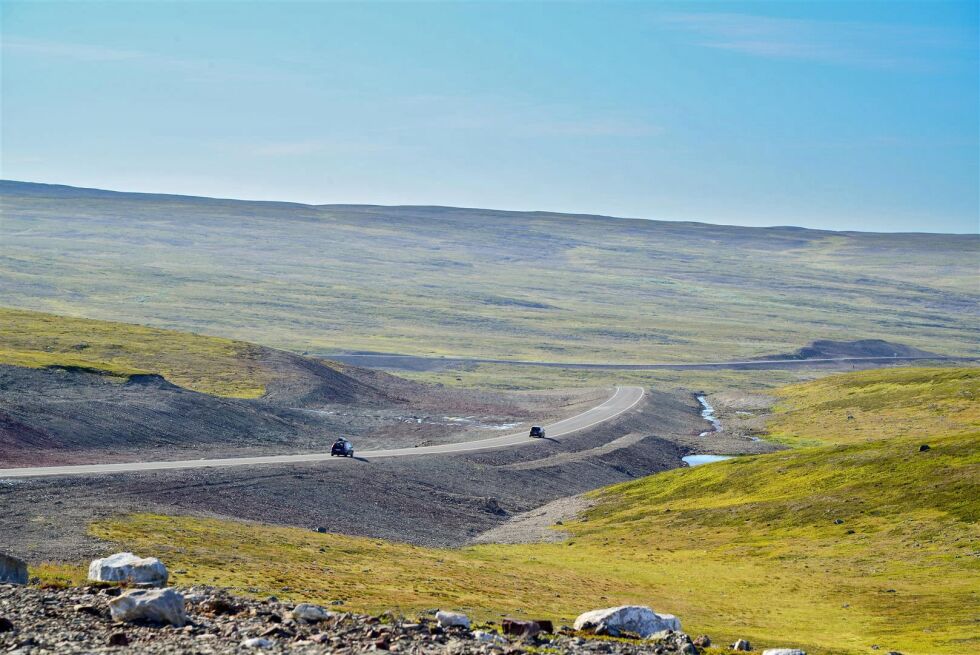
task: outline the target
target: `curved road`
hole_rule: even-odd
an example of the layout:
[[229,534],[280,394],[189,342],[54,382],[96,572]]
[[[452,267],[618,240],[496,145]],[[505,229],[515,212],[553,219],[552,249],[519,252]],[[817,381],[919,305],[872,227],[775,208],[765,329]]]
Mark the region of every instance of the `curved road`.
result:
[[[143,462],[0,469],[0,479],[5,478],[103,474],[159,470],[275,464],[285,464],[343,460],[343,458],[332,458],[328,452],[305,454],[245,457],[233,458]],[[564,436],[613,419],[636,406],[644,396],[643,387],[619,386],[609,399],[600,405],[575,416],[545,426],[548,438]],[[531,438],[524,432],[474,441],[439,445],[367,451],[356,453],[359,459],[372,459],[427,455],[446,455],[491,450],[511,446],[529,445],[540,440]]]

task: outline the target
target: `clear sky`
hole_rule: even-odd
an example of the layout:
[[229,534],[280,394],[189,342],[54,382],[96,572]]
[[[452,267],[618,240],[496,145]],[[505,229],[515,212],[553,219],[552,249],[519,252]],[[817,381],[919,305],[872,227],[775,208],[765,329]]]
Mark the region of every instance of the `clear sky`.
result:
[[859,230],[978,232],[979,191],[978,2],[881,2],[394,3],[179,2],[105,3],[2,2],[2,178],[116,189],[321,203],[430,204],[575,212],[752,225],[791,225]]

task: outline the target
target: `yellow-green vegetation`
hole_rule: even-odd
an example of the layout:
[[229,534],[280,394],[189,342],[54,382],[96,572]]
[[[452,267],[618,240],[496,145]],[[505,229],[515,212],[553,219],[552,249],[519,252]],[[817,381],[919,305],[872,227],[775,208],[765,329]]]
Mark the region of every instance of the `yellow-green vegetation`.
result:
[[86,369],[120,377],[143,373],[159,374],[175,385],[220,396],[250,398],[262,396],[272,373],[258,362],[259,350],[254,346],[244,342],[129,324],[68,317],[16,309],[0,308],[0,363],[26,367],[66,367]]
[[791,445],[805,445],[849,443],[866,439],[905,436],[953,435],[975,432],[980,426],[980,368],[899,368],[864,371],[785,387],[775,392],[780,401],[768,426],[770,439]]
[[[924,419],[924,428],[912,434],[790,450],[660,474],[595,492],[598,504],[580,520],[565,524],[570,539],[562,543],[437,549],[206,518],[141,515],[124,517],[92,525],[92,534],[139,551],[161,556],[175,569],[187,569],[177,581],[225,584],[247,593],[283,595],[321,601],[343,598],[351,608],[376,611],[395,606],[407,611],[439,606],[465,609],[485,619],[503,612],[571,619],[579,611],[623,603],[643,603],[678,615],[689,632],[706,632],[720,643],[744,636],[759,646],[796,645],[813,654],[864,653],[874,644],[910,655],[957,655],[979,649],[976,608],[980,605],[980,530],[980,428],[975,424],[948,435],[931,423],[930,402],[903,408],[904,420]],[[910,382],[917,375],[937,380],[922,397],[940,405],[955,400],[961,386],[942,381],[956,371],[891,369],[874,374]],[[850,387],[864,372],[808,383],[815,395],[854,392],[850,398],[883,393],[877,385]],[[779,416],[781,429],[792,435],[794,413]],[[901,396],[905,387],[896,381],[892,391]],[[806,386],[791,391],[802,399]]]

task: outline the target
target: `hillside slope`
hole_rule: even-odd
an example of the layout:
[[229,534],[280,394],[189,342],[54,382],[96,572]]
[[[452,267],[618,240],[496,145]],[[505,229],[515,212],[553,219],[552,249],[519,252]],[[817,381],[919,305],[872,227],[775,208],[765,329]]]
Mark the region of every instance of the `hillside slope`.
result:
[[435,207],[321,206],[108,192],[0,181],[4,212],[0,304],[219,335],[302,352],[353,350],[575,362],[718,361],[789,352],[815,340],[883,339],[946,355],[978,354],[976,263],[980,248],[978,235],[838,233],[785,227],[752,228],[558,214]]
[[[799,645],[812,654],[866,653],[873,645],[911,655],[963,654],[980,646],[975,629],[980,573],[975,554],[980,544],[980,422],[973,419],[956,434],[934,433],[928,403],[907,407],[905,420],[924,419],[923,429],[913,436],[886,436],[861,442],[780,452],[654,475],[597,492],[597,504],[582,519],[562,526],[571,535],[565,543],[474,547],[457,550],[426,549],[386,542],[202,518],[141,515],[97,523],[93,533],[141,552],[155,553],[187,572],[181,581],[227,584],[241,590],[325,601],[340,597],[356,609],[459,607],[487,617],[498,612],[555,617],[565,621],[587,608],[637,602],[679,615],[689,632],[707,632],[718,642],[746,636],[757,646]],[[931,400],[940,404],[957,400],[976,383],[977,371],[893,369],[874,372],[885,378],[949,376],[932,387]],[[809,384],[815,394],[859,397],[867,388],[852,385],[862,374],[837,376]],[[234,559],[234,571],[224,565],[226,556]],[[62,569],[48,568],[45,575],[57,576]],[[794,430],[786,418],[781,429]],[[806,384],[793,393],[806,394]]]

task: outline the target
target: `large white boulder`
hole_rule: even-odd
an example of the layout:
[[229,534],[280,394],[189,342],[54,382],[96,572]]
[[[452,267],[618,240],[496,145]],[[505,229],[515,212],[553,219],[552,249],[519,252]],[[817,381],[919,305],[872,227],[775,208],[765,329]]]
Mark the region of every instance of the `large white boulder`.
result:
[[776,648],[772,649],[766,649],[763,651],[763,655],[807,655],[805,651],[799,649],[791,648]]
[[581,614],[575,621],[574,626],[575,630],[582,630],[605,633],[615,636],[625,632],[636,634],[644,638],[661,631],[668,630],[680,631],[681,627],[678,619],[674,615],[656,613],[651,608],[644,606],[622,606],[595,610]]
[[129,591],[113,599],[109,603],[110,613],[113,620],[126,622],[141,621],[147,621],[160,624],[168,624],[180,627],[184,626],[187,621],[183,596],[172,589],[145,589]]
[[100,559],[93,560],[90,564],[88,575],[89,580],[108,582],[127,582],[135,584],[148,584],[158,586],[166,585],[169,575],[167,570],[163,563],[157,558],[141,558],[129,552],[122,552]]
[[436,614],[436,618],[441,628],[454,627],[470,628],[470,620],[465,614],[457,612],[445,611],[440,610]]

